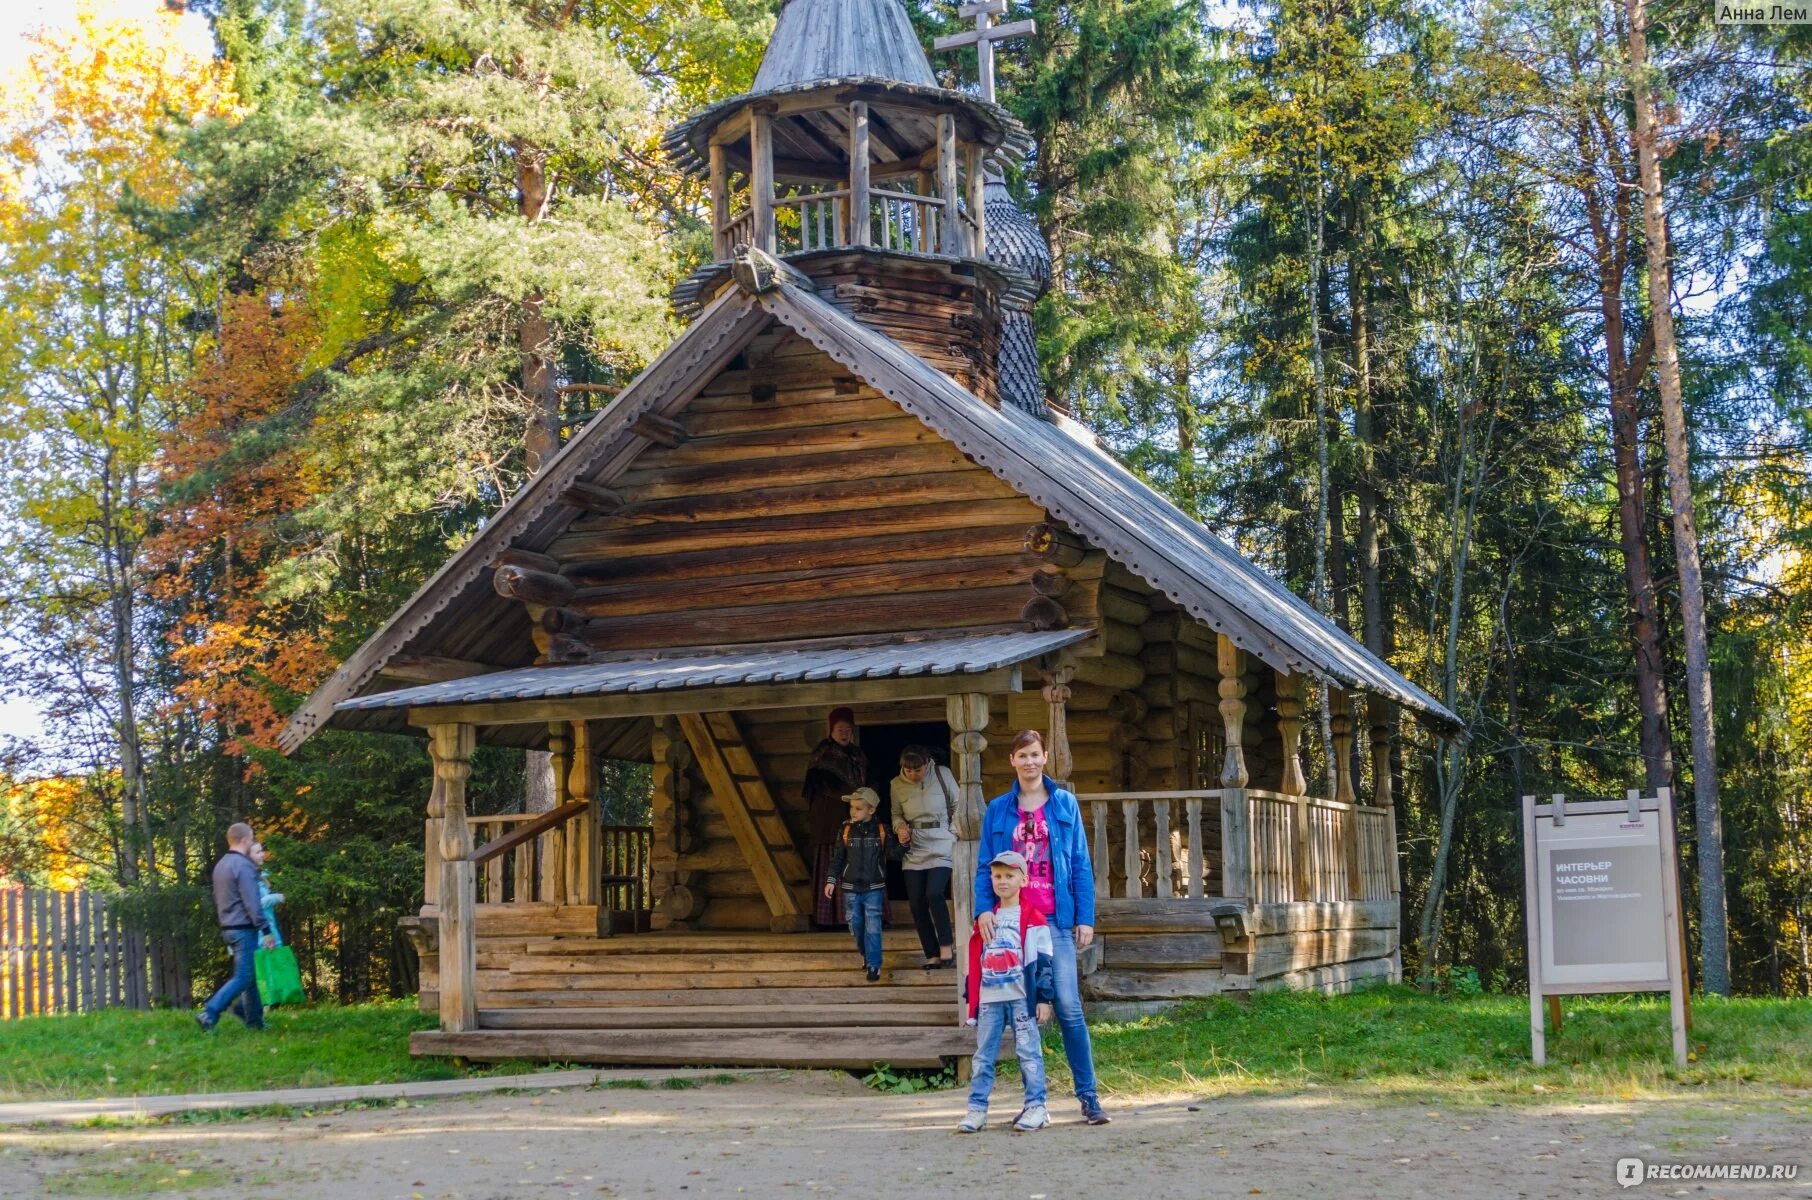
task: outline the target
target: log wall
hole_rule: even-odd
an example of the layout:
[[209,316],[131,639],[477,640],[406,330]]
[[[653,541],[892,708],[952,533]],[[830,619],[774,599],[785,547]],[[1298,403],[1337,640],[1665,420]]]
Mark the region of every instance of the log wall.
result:
[[1039,509],[791,331],[769,331],[703,391],[678,418],[669,445],[651,446],[547,552],[575,588],[559,605],[533,607],[538,647],[545,656],[554,634],[569,636],[591,651],[716,644],[1015,623],[1034,596],[1032,577],[1045,563],[1024,548],[1025,530],[1045,517]]

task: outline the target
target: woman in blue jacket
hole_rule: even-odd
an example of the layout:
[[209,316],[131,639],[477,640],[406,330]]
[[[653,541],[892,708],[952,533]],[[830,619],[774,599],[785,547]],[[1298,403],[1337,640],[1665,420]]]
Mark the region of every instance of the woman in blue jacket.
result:
[[1026,729],[1014,740],[1011,759],[1016,776],[1013,788],[989,802],[982,825],[974,889],[977,924],[984,939],[992,937],[994,895],[987,866],[1000,851],[1014,850],[1026,859],[1028,880],[1019,902],[1044,914],[1052,936],[1057,1018],[1083,1115],[1089,1124],[1106,1124],[1110,1120],[1099,1102],[1089,1034],[1083,1017],[1076,952],[1090,945],[1094,937],[1095,904],[1092,867],[1077,798],[1044,775],[1047,754],[1042,734]]

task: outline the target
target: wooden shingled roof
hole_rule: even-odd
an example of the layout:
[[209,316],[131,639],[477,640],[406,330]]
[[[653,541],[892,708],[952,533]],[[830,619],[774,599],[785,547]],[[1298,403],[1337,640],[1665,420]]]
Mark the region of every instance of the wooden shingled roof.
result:
[[855,77],[869,77],[928,87],[939,86],[900,0],[790,0],[782,11],[750,91],[755,94],[821,81]]
[[279,744],[290,753],[333,717],[335,705],[384,683],[426,682],[419,664],[440,657],[487,661],[488,639],[524,639],[520,614],[491,587],[491,572],[511,550],[543,550],[580,515],[560,499],[575,483],[608,484],[652,443],[635,429],[645,415],[673,416],[761,332],[778,320],[835,359],[985,468],[1273,669],[1305,673],[1337,685],[1389,696],[1445,733],[1460,729],[1460,719],[1113,460],[1086,435],[1011,406],[992,407],[886,336],[822,300],[800,274],[782,269],[761,292],[741,283],[728,286],[675,342],[592,421],[324,683],[294,715]]
[[1101,450],[1090,435],[1010,406],[990,407],[879,331],[848,316],[799,283],[784,278],[760,299],[768,311],[947,439],[973,459],[1179,604],[1183,609],[1275,669],[1309,674],[1339,686],[1388,696],[1446,732],[1458,731],[1464,723],[1433,696],[1416,686]]

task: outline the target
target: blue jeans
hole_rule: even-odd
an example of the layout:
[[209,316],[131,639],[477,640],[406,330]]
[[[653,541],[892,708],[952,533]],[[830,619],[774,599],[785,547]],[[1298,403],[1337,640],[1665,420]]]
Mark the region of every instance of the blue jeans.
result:
[[1076,1097],[1080,1100],[1096,1099],[1097,1087],[1090,1037],[1083,1014],[1073,929],[1059,929],[1053,924],[1050,929],[1053,946],[1053,970],[1055,990],[1055,1015],[1061,1034],[1066,1057],[1072,1073]]
[[247,1026],[253,1028],[263,1028],[262,1004],[256,983],[254,954],[260,942],[257,930],[222,930],[222,937],[233,952],[233,975],[207,1002],[204,1009],[211,1024],[218,1021],[220,1017],[237,999],[241,1016]]
[[1030,1002],[1026,999],[980,1004],[977,1025],[977,1048],[972,1060],[972,1085],[968,1103],[970,1109],[987,1110],[994,1082],[996,1061],[1008,1021],[1012,1024],[1015,1051],[1024,1084],[1026,1106],[1046,1104],[1046,1079],[1041,1040]]
[[879,969],[882,962],[883,935],[882,920],[886,894],[885,887],[862,892],[846,891],[844,895],[847,913],[848,926],[866,965],[872,969]]

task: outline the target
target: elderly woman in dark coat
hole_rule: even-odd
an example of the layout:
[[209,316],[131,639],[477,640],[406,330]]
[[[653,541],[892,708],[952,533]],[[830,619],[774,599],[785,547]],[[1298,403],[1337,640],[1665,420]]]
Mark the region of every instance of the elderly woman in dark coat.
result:
[[828,898],[824,895],[833,849],[849,807],[842,798],[866,784],[867,760],[856,739],[856,726],[852,709],[839,706],[828,715],[826,736],[814,748],[805,777],[804,792],[808,807],[808,831],[813,855],[812,892],[814,899],[813,924],[826,928],[843,928],[846,924],[841,889]]

